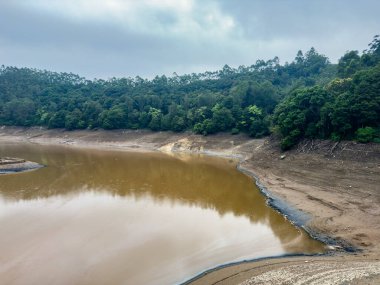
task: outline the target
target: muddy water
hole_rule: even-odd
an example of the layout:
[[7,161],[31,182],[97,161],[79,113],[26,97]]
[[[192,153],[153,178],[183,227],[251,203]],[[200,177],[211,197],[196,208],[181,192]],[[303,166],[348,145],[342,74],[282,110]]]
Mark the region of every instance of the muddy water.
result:
[[46,146],[1,144],[0,156],[14,156],[44,164],[45,168],[25,173],[0,176],[0,284],[173,284],[178,283],[208,268],[232,261],[289,253],[315,253],[324,251],[322,244],[311,239],[302,231],[295,228],[279,214],[267,206],[264,199],[251,179],[236,170],[234,162],[215,158],[195,156],[176,156],[78,149]]

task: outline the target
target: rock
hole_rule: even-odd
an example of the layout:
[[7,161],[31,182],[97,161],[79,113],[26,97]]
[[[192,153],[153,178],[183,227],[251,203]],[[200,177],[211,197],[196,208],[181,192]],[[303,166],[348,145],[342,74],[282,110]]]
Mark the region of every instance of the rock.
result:
[[2,157],[4,158],[0,158],[0,165],[7,165],[12,164],[23,163],[26,161],[23,159],[7,157]]
[[44,166],[43,165],[33,162],[18,158],[2,157],[4,158],[0,158],[0,174],[6,174],[11,173],[22,172],[40,168]]
[[280,158],[282,160],[286,158],[286,155],[281,155]]

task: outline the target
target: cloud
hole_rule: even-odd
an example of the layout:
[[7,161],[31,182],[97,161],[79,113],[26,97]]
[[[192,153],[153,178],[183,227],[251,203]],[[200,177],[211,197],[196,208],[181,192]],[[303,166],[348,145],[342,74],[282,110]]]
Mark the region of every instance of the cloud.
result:
[[380,21],[379,13],[380,7],[380,2],[376,0],[355,1],[351,0],[311,0],[307,1],[293,0],[274,0],[268,1],[242,0],[238,1],[220,0],[221,10],[229,11],[229,15],[235,19],[235,24],[242,29],[245,38],[269,47],[269,50],[277,50],[277,55],[286,60],[290,59],[290,51],[294,56],[297,49],[309,49],[312,45],[335,61],[347,50],[356,49],[362,51],[375,34],[379,33]]
[[380,20],[376,13],[380,7],[379,1],[369,0],[362,2],[337,0],[333,1],[322,0],[316,1],[277,0],[267,1],[237,0],[123,0],[0,0],[0,64],[34,67],[59,71],[70,71],[89,77],[136,76],[152,77],[157,74],[188,73],[219,69],[226,63],[232,66],[253,64],[257,59],[268,59],[278,55],[282,62],[292,60],[299,48],[305,50],[313,46],[335,61],[348,49],[364,49],[380,25]]
[[93,22],[111,24],[123,28],[128,31],[146,35],[151,35],[164,37],[171,37],[173,36],[184,37],[206,38],[210,36],[217,37],[222,37],[231,32],[234,27],[234,19],[221,11],[215,1],[206,1],[203,3],[193,0],[110,0],[106,1],[102,0],[65,0],[61,1],[41,0],[30,0],[26,2],[20,2],[21,6],[45,12],[49,14],[54,14],[59,17],[65,17],[68,21],[85,22]]

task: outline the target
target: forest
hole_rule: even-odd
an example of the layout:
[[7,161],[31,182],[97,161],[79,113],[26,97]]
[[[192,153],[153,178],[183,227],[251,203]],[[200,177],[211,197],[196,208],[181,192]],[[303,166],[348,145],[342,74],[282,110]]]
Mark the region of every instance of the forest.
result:
[[292,62],[281,65],[277,57],[267,61],[259,60],[253,65],[233,68],[226,65],[219,71],[185,75],[157,76],[150,80],[139,77],[88,80],[75,74],[6,66],[0,67],[0,125],[23,126],[44,126],[49,128],[82,129],[150,129],[154,131],[171,131],[178,132],[189,130],[200,134],[207,135],[219,132],[244,133],[256,138],[273,134],[281,139],[281,147],[285,150],[290,148],[303,138],[316,138],[338,140],[348,139],[363,142],[380,142],[380,38],[376,35],[365,51],[347,51],[339,60],[337,64],[332,64],[326,56],[319,53],[313,48],[306,52],[299,51]]

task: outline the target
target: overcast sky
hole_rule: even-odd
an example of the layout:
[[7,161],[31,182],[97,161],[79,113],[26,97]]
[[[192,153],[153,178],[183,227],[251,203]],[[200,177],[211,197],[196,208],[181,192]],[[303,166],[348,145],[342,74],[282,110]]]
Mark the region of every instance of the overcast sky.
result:
[[268,59],[278,56],[281,63],[292,61],[299,49],[306,51],[312,46],[330,58],[333,63],[348,50],[364,50],[375,34],[380,34],[380,0],[374,0],[184,0],[0,0],[0,64],[75,73],[89,78],[132,77],[137,75],[150,78],[157,74],[171,75],[174,71],[180,74],[219,69],[225,64],[235,67],[252,64],[258,59]]

